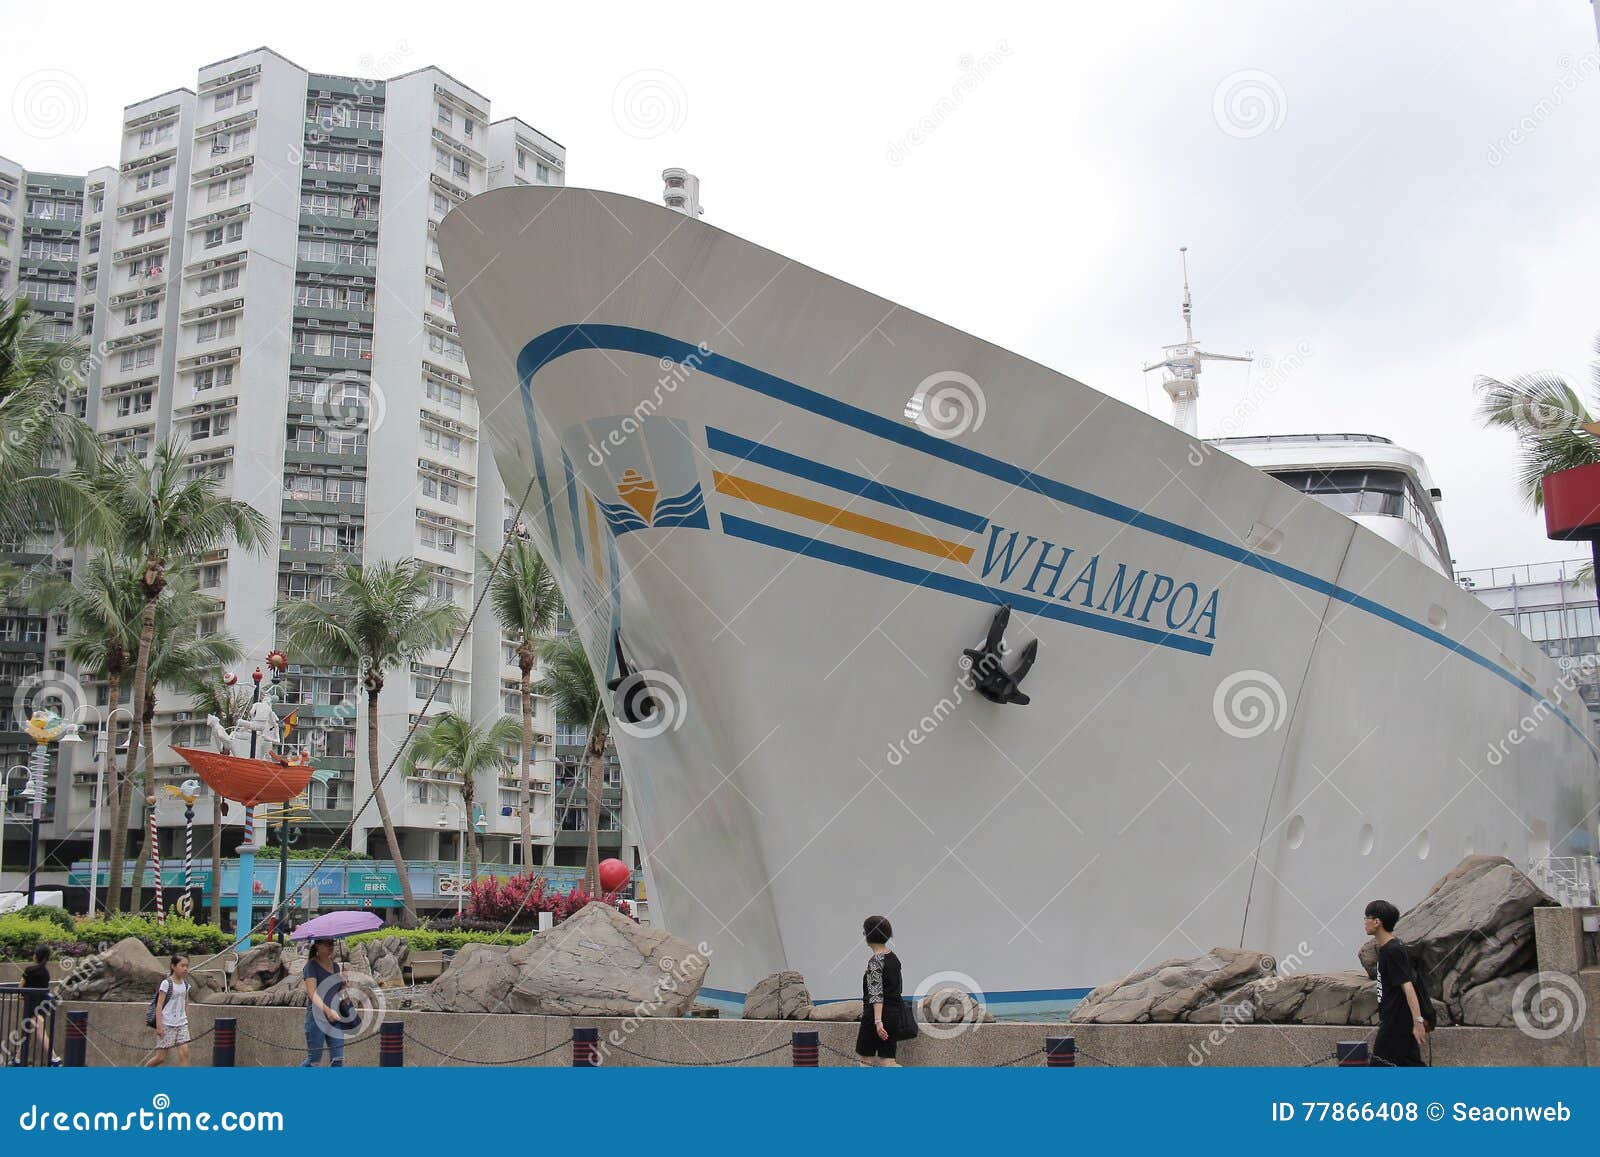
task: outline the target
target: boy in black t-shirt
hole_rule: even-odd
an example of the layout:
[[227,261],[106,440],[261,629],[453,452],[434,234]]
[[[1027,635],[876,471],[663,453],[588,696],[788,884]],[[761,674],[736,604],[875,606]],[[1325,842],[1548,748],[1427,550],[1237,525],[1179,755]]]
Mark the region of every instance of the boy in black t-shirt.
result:
[[1378,973],[1379,1025],[1372,1051],[1373,1062],[1378,1065],[1423,1066],[1421,1047],[1426,1039],[1426,1027],[1416,990],[1414,969],[1404,944],[1392,933],[1400,914],[1396,906],[1385,900],[1375,900],[1367,905],[1364,914],[1364,929],[1377,941]]

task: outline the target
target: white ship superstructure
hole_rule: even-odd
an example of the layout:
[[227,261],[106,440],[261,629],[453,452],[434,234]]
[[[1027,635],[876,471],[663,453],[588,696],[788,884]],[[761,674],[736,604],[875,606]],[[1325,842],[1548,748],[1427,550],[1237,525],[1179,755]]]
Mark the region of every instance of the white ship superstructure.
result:
[[[1546,656],[1441,573],[1442,537],[1424,557],[1227,453],[1194,453],[1194,439],[1081,383],[672,210],[593,190],[514,189],[486,193],[453,210],[438,230],[456,314],[507,493],[528,496],[526,524],[556,570],[589,653],[611,680],[648,683],[656,712],[615,726],[649,867],[654,917],[712,951],[710,984],[737,993],[777,968],[798,968],[821,999],[857,992],[862,915],[891,914],[909,986],[938,972],[959,972],[995,999],[1063,998],[1143,964],[1224,943],[1295,953],[1321,971],[1353,967],[1363,903],[1377,894],[1408,902],[1465,853],[1496,852],[1526,863],[1593,840],[1597,758],[1581,702]],[[1352,470],[1397,472],[1425,494],[1427,478],[1383,442],[1339,442]],[[1273,471],[1311,470],[1288,455]]]

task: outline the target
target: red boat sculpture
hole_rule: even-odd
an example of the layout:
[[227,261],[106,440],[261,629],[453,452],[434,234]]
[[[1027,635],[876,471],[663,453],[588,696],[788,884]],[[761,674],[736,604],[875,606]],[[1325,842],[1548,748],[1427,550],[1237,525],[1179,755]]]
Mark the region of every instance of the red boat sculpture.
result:
[[174,746],[173,750],[187,762],[207,785],[224,798],[250,806],[266,803],[287,803],[306,790],[314,769],[309,762],[289,762],[275,755],[267,759],[252,759],[203,750]]

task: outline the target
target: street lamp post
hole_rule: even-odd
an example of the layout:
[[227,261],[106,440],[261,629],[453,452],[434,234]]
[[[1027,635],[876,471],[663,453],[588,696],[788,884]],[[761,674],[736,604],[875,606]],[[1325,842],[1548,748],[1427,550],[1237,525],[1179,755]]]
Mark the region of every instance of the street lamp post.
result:
[[[461,916],[463,911],[464,895],[461,883],[465,868],[464,859],[465,842],[468,837],[466,812],[464,804],[455,804],[458,815],[457,838],[458,861],[455,887],[457,902],[457,918]],[[472,826],[477,833],[481,834],[487,830],[487,821],[481,814],[474,822]],[[443,806],[442,805],[436,826],[442,829],[449,826]]]
[[3,847],[4,833],[4,824],[9,819],[10,811],[10,782],[12,774],[21,771],[25,779],[28,773],[28,768],[26,764],[16,764],[7,769],[0,792],[0,873],[3,873],[4,861]]
[[31,801],[31,820],[27,895],[29,905],[36,903],[39,850],[44,801],[48,793],[48,745],[59,740],[79,742],[76,726],[66,722],[52,710],[36,709],[23,730],[36,744],[28,764],[28,785],[22,794]]
[[105,767],[109,754],[107,731],[115,729],[117,713],[127,713],[130,728],[137,724],[131,709],[120,705],[106,715],[101,713],[97,705],[84,703],[74,713],[74,719],[80,712],[91,710],[95,712],[99,729],[95,748],[96,780],[93,827],[91,839],[91,863],[88,905],[88,912],[92,917],[97,909],[99,856]]

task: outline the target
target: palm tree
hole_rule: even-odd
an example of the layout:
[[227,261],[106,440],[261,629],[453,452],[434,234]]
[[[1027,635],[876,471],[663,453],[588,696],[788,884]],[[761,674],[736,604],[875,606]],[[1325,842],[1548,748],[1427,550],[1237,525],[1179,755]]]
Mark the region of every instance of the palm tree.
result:
[[[155,794],[155,759],[153,723],[156,711],[157,689],[162,685],[185,687],[197,671],[217,669],[240,660],[244,654],[235,637],[224,633],[200,634],[203,620],[220,612],[223,604],[199,592],[193,571],[169,571],[167,584],[157,602],[156,629],[150,658],[147,688],[139,718],[145,758],[141,785],[147,804]],[[143,868],[152,853],[150,826],[147,821],[143,826],[143,843],[133,871],[130,911],[140,911]]]
[[554,626],[563,608],[562,597],[551,570],[528,540],[512,538],[497,567],[490,556],[480,553],[481,567],[494,570],[489,589],[489,599],[504,636],[514,639],[520,672],[521,746],[519,793],[521,862],[525,871],[532,868],[531,779],[534,747],[533,743],[531,678],[538,644]]
[[[156,447],[150,462],[131,456],[99,461],[76,469],[68,481],[74,493],[85,495],[106,535],[105,545],[138,560],[138,583],[143,602],[139,644],[136,650],[131,699],[136,709],[146,701],[156,624],[156,603],[166,585],[170,570],[234,542],[252,552],[266,549],[271,544],[271,523],[250,504],[224,495],[214,477],[187,477],[181,442],[169,439]],[[130,781],[139,762],[141,736],[137,728],[130,743],[123,778]],[[114,898],[121,894],[122,860],[113,856],[107,893]]]
[[551,700],[557,721],[567,727],[587,727],[586,761],[587,793],[587,840],[585,887],[591,894],[600,895],[598,875],[598,829],[601,815],[604,756],[609,737],[609,725],[603,697],[587,656],[575,633],[546,641],[540,648],[545,667],[545,674],[533,690]]
[[37,315],[30,313],[26,299],[0,300],[0,431],[0,489],[7,497],[0,509],[0,525],[12,529],[32,529],[39,525],[71,525],[82,512],[72,488],[64,485],[51,460],[62,449],[82,461],[96,454],[96,445],[86,424],[67,412],[67,397],[79,380],[78,370],[85,353],[81,344],[45,338],[37,333]]
[[[1543,507],[1542,479],[1553,472],[1600,463],[1600,423],[1595,420],[1579,391],[1558,373],[1538,371],[1504,381],[1480,375],[1474,384],[1480,400],[1478,414],[1483,424],[1511,429],[1518,439],[1520,457],[1518,485],[1524,496],[1536,510]],[[1595,343],[1597,359],[1590,364],[1588,394],[1595,403],[1600,405],[1600,336]],[[1590,575],[1600,574],[1600,539],[1592,544],[1595,563]]]
[[[107,683],[107,800],[103,810],[112,817],[107,845],[110,862],[119,866],[126,854],[129,807],[123,773],[117,770],[116,722],[128,664],[137,647],[142,617],[142,603],[135,564],[110,554],[98,554],[89,559],[70,580],[59,575],[39,585],[29,597],[33,606],[66,613],[69,631],[62,643],[67,656],[83,673]],[[106,892],[106,910],[113,913],[120,908],[120,871],[116,889]],[[133,730],[138,728],[136,713],[131,712]]]
[[367,701],[367,753],[369,774],[389,853],[401,885],[407,926],[415,922],[415,905],[411,885],[382,784],[378,752],[378,706],[387,668],[406,663],[444,645],[465,622],[465,614],[455,604],[430,597],[431,570],[413,559],[371,564],[347,563],[335,577],[332,597],[323,600],[283,602],[278,608],[287,645],[317,664],[359,670]]
[[505,750],[520,741],[522,734],[518,721],[509,717],[502,717],[489,727],[480,727],[466,716],[453,712],[446,712],[434,718],[417,736],[406,755],[404,764],[408,773],[425,767],[459,776],[468,843],[467,847],[471,879],[476,880],[479,872],[479,851],[477,834],[473,824],[477,776],[484,772],[498,773],[512,764]]
[[[195,715],[216,717],[225,729],[232,731],[247,715],[251,702],[251,692],[238,685],[229,686],[223,682],[225,671],[219,669],[202,673],[192,674],[185,687],[191,697],[190,709]],[[220,884],[221,877],[223,800],[221,796],[212,791],[211,858],[213,869],[213,885],[211,889],[210,917],[212,925],[220,927],[222,898]]]

